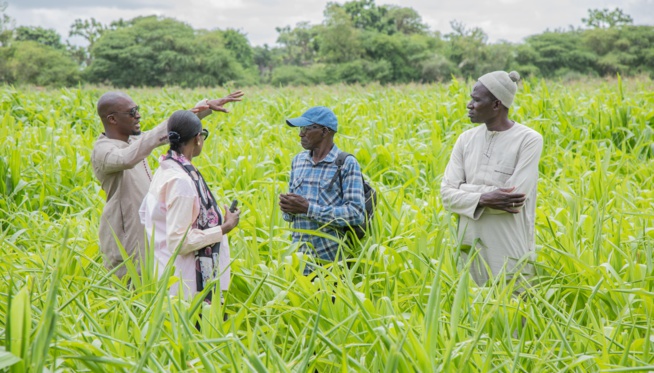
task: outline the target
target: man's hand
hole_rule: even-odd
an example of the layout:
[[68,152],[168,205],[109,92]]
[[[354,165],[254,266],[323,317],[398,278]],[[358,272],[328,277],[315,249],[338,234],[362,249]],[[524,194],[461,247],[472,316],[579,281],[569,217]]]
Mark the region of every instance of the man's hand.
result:
[[500,188],[493,191],[482,194],[479,201],[479,206],[492,208],[498,210],[500,210],[515,214],[520,212],[520,210],[526,199],[526,195],[522,193],[511,193],[515,190],[515,186],[510,188]]
[[282,212],[292,214],[307,214],[309,207],[309,201],[302,196],[291,193],[286,194],[279,194],[279,205]]
[[232,102],[241,101],[241,97],[245,95],[242,91],[238,90],[238,91],[233,92],[223,98],[211,100],[207,100],[207,104],[210,109],[214,111],[219,111],[227,113],[230,112],[222,106],[226,104]]
[[228,206],[224,204],[224,221],[221,227],[222,233],[225,234],[229,233],[233,229],[239,224],[240,218],[240,209],[236,208],[234,212],[230,212]]

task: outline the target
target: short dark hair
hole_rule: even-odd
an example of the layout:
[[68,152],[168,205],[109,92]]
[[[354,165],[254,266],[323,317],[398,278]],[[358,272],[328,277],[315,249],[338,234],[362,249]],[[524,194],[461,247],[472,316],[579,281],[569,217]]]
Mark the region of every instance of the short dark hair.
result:
[[202,125],[200,120],[193,112],[186,110],[178,110],[172,114],[167,123],[168,135],[171,150],[178,151],[181,146],[190,140],[202,131]]

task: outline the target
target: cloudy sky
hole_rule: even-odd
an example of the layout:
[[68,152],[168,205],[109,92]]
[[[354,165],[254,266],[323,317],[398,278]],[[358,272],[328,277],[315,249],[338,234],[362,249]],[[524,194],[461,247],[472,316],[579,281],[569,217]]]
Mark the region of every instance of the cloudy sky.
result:
[[[130,19],[137,16],[154,14],[174,18],[187,23],[197,29],[220,29],[231,28],[244,31],[253,45],[274,44],[277,37],[276,27],[294,26],[304,20],[316,25],[322,21],[327,0],[99,0],[0,0],[0,3],[9,3],[5,13],[16,21],[16,25],[37,26],[55,29],[66,40],[71,25],[76,18],[87,19],[92,17],[105,24],[121,18]],[[587,9],[620,8],[634,19],[635,24],[654,25],[654,0],[449,0],[445,1],[431,0],[377,0],[376,4],[391,4],[414,8],[433,31],[450,32],[450,21],[455,20],[462,22],[468,27],[480,27],[487,33],[490,42],[505,40],[512,42],[521,42],[524,37],[551,29],[581,26],[581,18],[587,16]],[[80,44],[82,40],[70,39],[73,44]]]

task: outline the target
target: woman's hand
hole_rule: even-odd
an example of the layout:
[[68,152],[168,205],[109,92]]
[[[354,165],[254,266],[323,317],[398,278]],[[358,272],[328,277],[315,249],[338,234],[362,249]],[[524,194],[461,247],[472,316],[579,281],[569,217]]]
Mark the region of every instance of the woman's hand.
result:
[[236,208],[234,212],[230,212],[228,206],[224,204],[224,221],[221,227],[222,233],[225,234],[229,233],[232,230],[238,225],[240,218],[240,209]]

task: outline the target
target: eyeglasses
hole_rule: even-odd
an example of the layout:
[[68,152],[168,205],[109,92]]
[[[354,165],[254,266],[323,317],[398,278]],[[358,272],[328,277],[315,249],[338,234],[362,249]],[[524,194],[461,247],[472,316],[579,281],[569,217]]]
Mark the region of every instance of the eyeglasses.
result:
[[132,107],[129,111],[123,112],[113,112],[108,114],[107,117],[108,117],[114,114],[121,113],[129,114],[132,118],[135,118],[137,113],[139,112],[139,107],[138,105],[134,107]]
[[308,126],[302,127],[300,129],[300,134],[304,134],[309,131],[316,129],[325,128],[325,127],[318,125],[310,125],[312,126]]
[[207,139],[209,135],[209,131],[208,130],[203,128],[198,134],[199,135],[203,137],[203,140],[205,140]]

